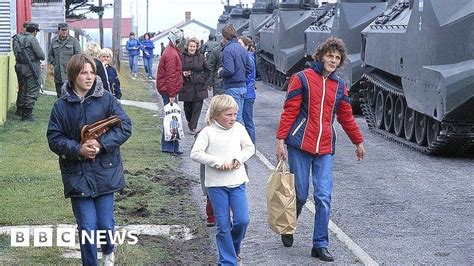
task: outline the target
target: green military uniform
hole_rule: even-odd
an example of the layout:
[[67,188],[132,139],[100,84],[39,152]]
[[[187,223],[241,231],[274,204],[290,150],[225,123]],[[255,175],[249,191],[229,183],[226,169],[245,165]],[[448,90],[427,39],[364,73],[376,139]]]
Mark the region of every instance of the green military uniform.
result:
[[[18,34],[14,40],[14,53],[17,60],[17,73],[21,73],[21,77],[23,81],[23,87],[20,91],[19,100],[19,106],[22,110],[22,120],[34,120],[32,116],[32,111],[39,96],[40,90],[41,64],[40,60],[45,60],[45,55],[38,41],[32,33],[39,30],[37,23],[30,23],[27,28],[27,32],[23,34]],[[30,59],[31,62],[31,66],[21,54],[19,49],[23,49]],[[40,76],[37,79],[35,76],[32,68],[33,67],[35,72]]]
[[58,35],[53,38],[49,49],[48,58],[49,62],[54,66],[54,80],[58,97],[60,96],[62,84],[67,80],[67,65],[69,60],[73,55],[81,53],[81,47],[79,41],[74,37],[69,35],[63,39]]
[[[22,116],[22,107],[23,105],[20,96],[24,87],[24,80],[21,74],[21,64],[16,59],[15,66],[15,70],[17,77],[18,87],[18,91],[16,103],[16,115],[21,116]],[[17,59],[16,54],[20,51],[17,49],[21,49],[18,44],[15,47],[15,40],[19,40],[16,38],[20,38],[20,35],[24,35],[26,31],[24,31],[17,34],[12,37],[13,43],[13,49],[15,56]],[[26,25],[23,27],[26,28]]]

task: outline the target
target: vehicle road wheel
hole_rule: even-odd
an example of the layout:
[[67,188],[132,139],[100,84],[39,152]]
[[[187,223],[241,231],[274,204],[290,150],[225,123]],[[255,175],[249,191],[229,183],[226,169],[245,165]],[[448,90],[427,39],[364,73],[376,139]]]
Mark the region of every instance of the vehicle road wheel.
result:
[[415,111],[412,109],[408,107],[407,106],[405,111],[404,118],[404,127],[405,139],[409,141],[412,141],[414,137],[415,121]]
[[376,97],[375,106],[375,124],[377,128],[381,128],[383,127],[383,123],[384,105],[384,95],[382,90],[379,90]]
[[393,120],[395,134],[400,137],[404,134],[403,129],[404,116],[406,105],[404,101],[403,97],[399,96],[396,101],[395,103]]
[[394,118],[394,104],[395,104],[393,95],[390,93],[388,93],[385,99],[384,104],[384,113],[383,117],[385,129],[388,132],[392,132],[394,123],[393,124]]
[[415,117],[415,136],[416,142],[418,145],[422,145],[422,146],[426,144],[426,132],[427,118],[425,115],[418,112],[416,112]]
[[428,147],[432,147],[433,145],[440,133],[440,122],[432,118],[430,118],[428,119],[427,130],[427,139]]

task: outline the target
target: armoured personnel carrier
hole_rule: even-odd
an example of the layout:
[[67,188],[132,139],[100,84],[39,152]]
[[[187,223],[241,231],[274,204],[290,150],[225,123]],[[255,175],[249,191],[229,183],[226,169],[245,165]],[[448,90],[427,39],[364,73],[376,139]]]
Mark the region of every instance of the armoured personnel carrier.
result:
[[386,11],[363,30],[362,60],[369,71],[363,75],[363,112],[369,127],[375,132],[398,143],[428,154],[462,154],[472,156],[474,152],[474,8],[472,0],[400,0],[391,1]]
[[[305,31],[305,56],[309,58],[314,53],[317,46],[331,36],[341,38],[345,43],[348,55],[346,65],[338,72],[347,83],[348,90],[353,85],[357,86],[356,82],[360,81],[364,70],[362,66],[361,55],[361,31],[365,28],[378,16],[383,13],[387,6],[387,0],[341,0],[337,3],[327,5],[324,12],[314,19],[310,26]],[[358,89],[350,91],[353,102],[354,109],[358,111],[360,95],[354,94]]]
[[276,9],[271,19],[260,29],[259,33],[260,37],[258,53],[258,68],[264,82],[270,83],[278,86],[282,86],[290,74],[303,69],[306,60],[304,58],[304,31],[311,23],[315,14],[317,5],[314,0],[281,0],[279,4],[279,9]]
[[250,37],[254,42],[258,42],[258,33],[261,28],[266,24],[271,17],[275,9],[278,8],[277,0],[255,0],[255,1],[251,9],[249,24],[249,26],[246,31],[243,32],[243,35]]
[[238,4],[231,10],[227,24],[233,24],[237,32],[241,35],[244,31],[248,29],[249,25],[250,17],[250,12],[251,14],[250,8],[246,7],[245,8],[242,4]]

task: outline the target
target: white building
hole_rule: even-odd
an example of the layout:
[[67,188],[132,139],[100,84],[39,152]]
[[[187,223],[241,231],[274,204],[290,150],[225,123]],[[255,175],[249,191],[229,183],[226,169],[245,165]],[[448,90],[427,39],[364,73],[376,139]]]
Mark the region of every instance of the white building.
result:
[[162,42],[166,46],[168,45],[169,41],[167,37],[170,30],[176,28],[184,31],[184,37],[188,38],[191,37],[195,37],[199,40],[203,40],[204,44],[207,41],[210,33],[215,33],[215,29],[212,28],[194,19],[191,19],[184,22],[179,23],[155,36],[151,39],[154,43],[156,48],[155,49],[156,53],[160,55],[160,47]]

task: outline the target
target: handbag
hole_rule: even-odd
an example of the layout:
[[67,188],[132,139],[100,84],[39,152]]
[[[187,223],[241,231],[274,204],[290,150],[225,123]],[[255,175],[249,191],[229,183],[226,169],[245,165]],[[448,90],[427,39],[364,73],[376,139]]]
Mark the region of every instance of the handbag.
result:
[[267,181],[266,193],[268,216],[268,223],[271,229],[276,233],[281,235],[284,234],[294,234],[296,230],[296,224],[297,220],[296,213],[296,201],[295,180],[294,175],[287,170],[286,162],[280,160],[275,170],[273,170]]
[[165,141],[170,141],[184,139],[184,133],[182,124],[181,113],[181,109],[178,104],[174,103],[175,104],[169,103],[164,106],[164,113],[165,115],[163,119],[163,127],[164,137]]
[[84,125],[81,129],[80,135],[81,139],[80,143],[82,144],[91,139],[97,139],[102,135],[107,132],[110,128],[116,125],[122,126],[121,124],[121,120],[115,115],[111,116],[111,117],[101,120],[89,125]]

